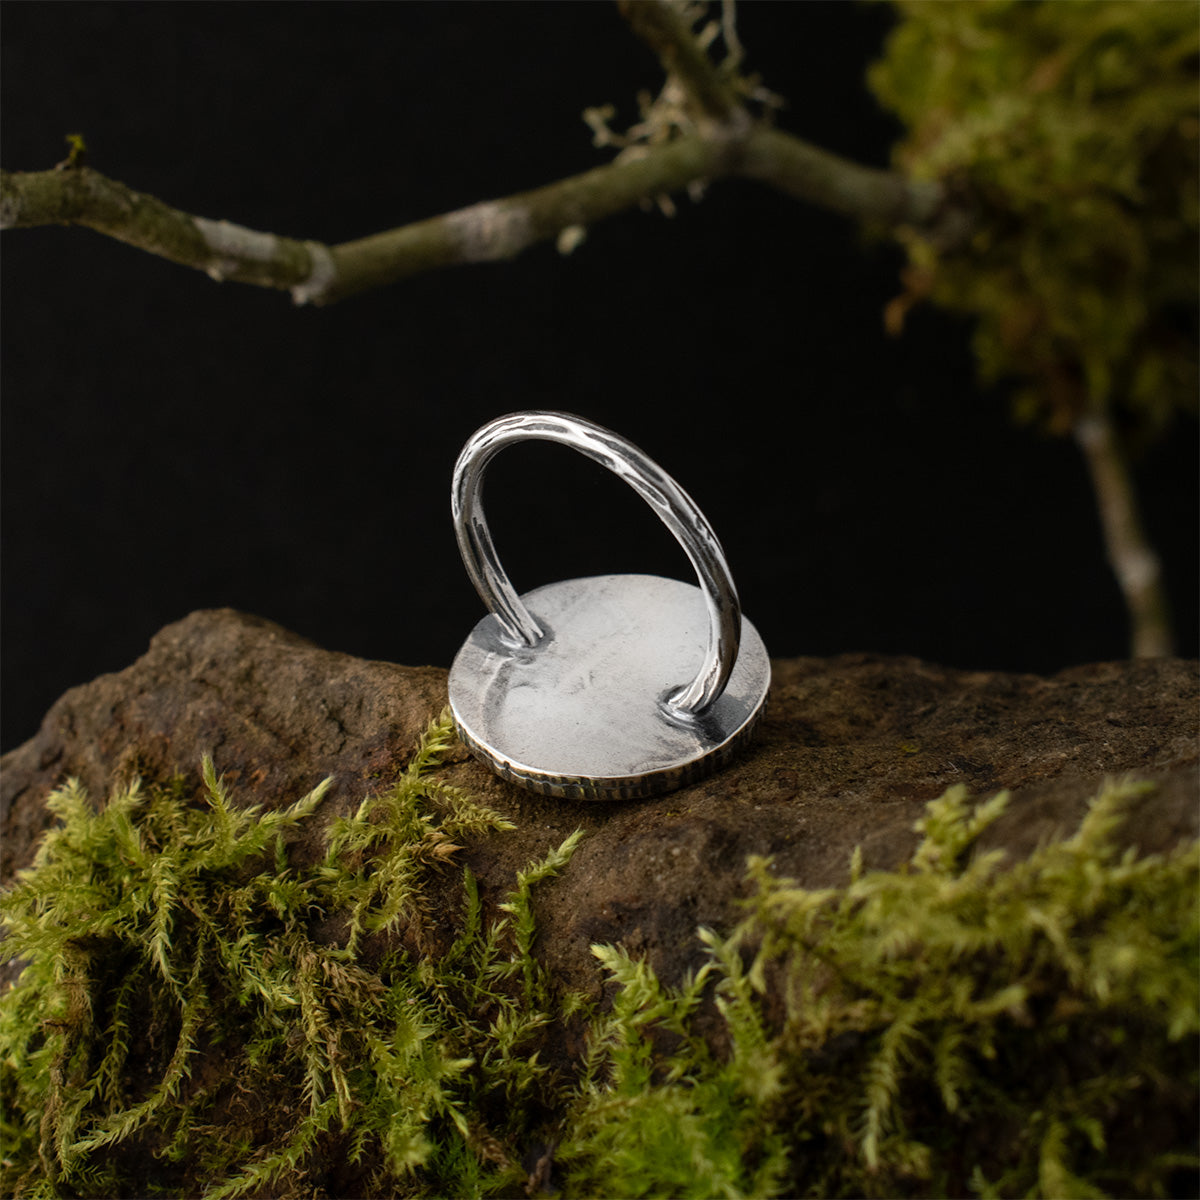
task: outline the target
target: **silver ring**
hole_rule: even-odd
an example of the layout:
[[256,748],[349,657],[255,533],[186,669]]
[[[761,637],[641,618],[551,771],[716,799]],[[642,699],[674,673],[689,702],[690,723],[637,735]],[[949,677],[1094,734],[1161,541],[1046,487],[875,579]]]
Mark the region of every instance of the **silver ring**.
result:
[[485,471],[492,458],[507,445],[526,440],[543,440],[564,444],[604,466],[636,490],[678,540],[696,572],[708,614],[708,641],[704,661],[694,679],[663,698],[669,714],[686,720],[701,715],[724,693],[739,653],[742,630],[741,607],[721,546],[706,518],[683,489],[635,445],[606,428],[572,415],[550,411],[529,411],[503,416],[482,427],[468,440],[457,460],[452,481],[452,512],[457,540],[466,570],[482,601],[500,624],[502,637],[514,646],[536,647],[544,632],[515,591],[500,562],[484,514],[481,493]]

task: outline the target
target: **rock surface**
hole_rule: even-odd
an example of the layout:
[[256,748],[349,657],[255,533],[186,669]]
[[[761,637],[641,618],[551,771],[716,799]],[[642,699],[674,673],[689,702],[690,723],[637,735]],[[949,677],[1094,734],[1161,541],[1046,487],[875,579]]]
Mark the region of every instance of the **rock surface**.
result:
[[[696,926],[728,927],[736,921],[748,854],[773,855],[777,871],[811,887],[844,882],[853,847],[861,844],[866,866],[893,867],[910,856],[924,804],[958,782],[980,796],[1012,788],[1011,808],[986,838],[1018,855],[1075,824],[1105,776],[1131,774],[1159,785],[1128,822],[1126,836],[1145,852],[1160,851],[1197,832],[1197,664],[1176,659],[1088,665],[1047,677],[943,669],[914,659],[854,654],[776,661],[769,706],[752,749],[719,775],[659,799],[626,803],[574,803],[535,796],[504,783],[457,748],[444,769],[451,781],[513,820],[518,829],[485,837],[462,852],[490,903],[504,899],[517,871],[581,827],[589,832],[567,870],[537,898],[540,955],[565,984],[593,991],[600,985],[588,945],[613,941],[646,956],[666,981],[699,959]],[[221,610],[198,612],[162,630],[134,665],[66,693],[50,710],[38,735],[0,760],[3,880],[30,860],[49,819],[42,801],[51,788],[76,775],[97,798],[120,773],[196,773],[206,751],[244,804],[286,805],[330,774],[336,778],[324,811],[343,814],[392,778],[446,698],[446,671],[434,667],[408,668],[329,652],[263,619]],[[461,868],[448,865],[442,881],[446,903],[460,903]]]

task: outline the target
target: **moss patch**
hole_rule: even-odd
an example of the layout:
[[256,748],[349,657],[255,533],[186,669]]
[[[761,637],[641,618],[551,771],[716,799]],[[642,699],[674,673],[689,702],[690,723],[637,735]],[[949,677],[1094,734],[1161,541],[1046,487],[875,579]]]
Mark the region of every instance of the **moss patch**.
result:
[[[208,764],[198,794],[176,783],[120,788],[98,812],[72,784],[50,800],[60,823],[0,903],[8,934],[3,953],[27,964],[0,1007],[5,1193],[30,1196],[813,1195],[1010,1195],[1183,1194],[1194,1185],[1200,952],[1197,911],[1198,847],[1148,859],[1115,850],[1111,834],[1138,785],[1113,784],[1100,795],[1077,833],[1013,865],[974,851],[975,838],[1004,807],[1004,796],[975,807],[959,789],[930,804],[915,857],[897,872],[852,871],[845,887],[810,892],[777,877],[762,859],[750,864],[753,894],[742,922],[725,935],[701,929],[708,964],[674,989],[618,947],[593,948],[612,993],[602,1012],[556,987],[539,962],[530,897],[568,864],[577,834],[517,875],[505,903],[488,908],[467,871],[458,912],[432,912],[429,885],[470,837],[503,836],[506,820],[438,780],[435,769],[452,736],[446,719],[433,723],[399,782],[326,828],[324,857],[299,867],[288,848],[320,815],[323,787],[281,811],[236,807]],[[411,949],[431,922],[454,924],[452,948],[436,960]]]
[[910,258],[906,295],[888,314],[897,326],[910,303],[924,297],[976,319],[975,347],[984,379],[1016,379],[1016,413],[1064,434],[1083,414],[1113,406],[1142,437],[1159,436],[1178,412],[1196,412],[1197,362],[1194,332],[1197,299],[1198,163],[1197,55],[1200,50],[1195,4],[1173,0],[1078,0],[1074,2],[991,0],[894,0],[899,20],[869,78],[875,94],[907,127],[896,161],[910,176],[941,181],[956,196],[969,197],[975,211],[968,245],[948,246],[915,233],[904,235]]

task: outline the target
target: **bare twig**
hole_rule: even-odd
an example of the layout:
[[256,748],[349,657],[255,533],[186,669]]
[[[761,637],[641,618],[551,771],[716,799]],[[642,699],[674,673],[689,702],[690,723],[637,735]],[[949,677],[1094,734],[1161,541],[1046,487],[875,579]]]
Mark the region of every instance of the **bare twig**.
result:
[[[82,143],[53,171],[0,173],[0,229],[60,224],[80,224],[175,262],[201,270],[218,281],[229,280],[290,291],[296,303],[323,304],[444,266],[511,258],[531,245],[558,237],[564,249],[576,244],[583,228],[609,216],[686,189],[694,194],[713,180],[737,174],[772,185],[793,196],[865,221],[923,226],[932,219],[943,195],[939,186],[914,183],[895,173],[862,167],[753,120],[740,101],[751,85],[735,73],[740,47],[731,45],[732,59],[719,69],[692,29],[688,9],[669,0],[617,0],[632,29],[654,49],[668,74],[661,113],[632,139],[609,139],[626,146],[616,161],[531,191],[489,201],[336,246],[282,236],[189,214],[82,165]],[[724,40],[737,42],[726,8]]]
[[940,184],[912,180],[900,174],[856,164],[779,130],[758,126],[745,140],[735,173],[768,184],[798,199],[841,213],[866,223],[927,229],[944,223],[944,191]]
[[508,259],[534,244],[555,238],[568,229],[587,225],[653,200],[656,196],[685,189],[691,181],[720,173],[719,148],[698,135],[673,141],[639,157],[621,160],[531,191],[473,205],[445,215],[334,247],[330,250],[338,274],[330,289],[316,301],[321,303],[445,265]]
[[66,161],[53,169],[40,172],[0,172],[0,228],[24,228],[58,223],[83,225],[177,263],[203,270],[215,279],[286,288],[301,285],[315,275],[325,247],[187,214],[95,171]]
[[184,213],[83,166],[28,173],[0,172],[0,228],[25,228],[57,223],[83,225],[170,260],[206,272],[214,278],[290,290],[296,303],[324,304],[426,271],[456,264],[506,259],[573,226],[589,224],[667,192],[676,191],[715,169],[716,150],[698,136],[673,142],[635,160],[610,164],[533,191],[482,203],[365,238],[333,246],[289,238]]
[[1173,654],[1169,608],[1162,581],[1160,560],[1145,534],[1128,465],[1110,414],[1097,410],[1076,422],[1073,433],[1086,461],[1092,481],[1108,558],[1115,574],[1130,615],[1132,656],[1136,657],[1157,657]]
[[347,243],[333,245],[281,236],[185,213],[84,166],[64,166],[43,172],[0,172],[0,228],[16,229],[55,224],[81,224],[166,259],[207,272],[211,277],[290,291],[296,303],[324,304],[445,266],[511,258],[530,246],[698,183],[738,173],[771,184],[798,198],[866,220],[920,225],[933,214],[941,191],[889,172],[864,168],[775,130],[754,126],[733,157],[723,137],[692,134],[643,149],[641,153],[534,190],[479,204]]

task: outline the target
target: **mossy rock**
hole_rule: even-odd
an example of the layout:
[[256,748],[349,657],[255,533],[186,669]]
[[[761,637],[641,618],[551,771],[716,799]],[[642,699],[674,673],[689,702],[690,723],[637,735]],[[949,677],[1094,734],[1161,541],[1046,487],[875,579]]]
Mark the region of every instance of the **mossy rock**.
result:
[[[761,741],[742,762],[697,787],[639,805],[570,805],[517,792],[468,759],[436,713],[444,699],[444,674],[335,656],[262,621],[227,612],[198,614],[163,631],[146,657],[121,674],[68,693],[34,741],[5,758],[6,831],[53,826],[28,872],[13,879],[3,901],[8,954],[25,963],[2,1005],[6,1190],[24,1195],[1193,1195],[1196,1185],[1198,990],[1194,663],[1105,664],[1051,678],[946,671],[913,661],[851,656],[780,663]],[[9,840],[13,860],[30,867],[30,853]]]

